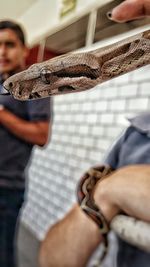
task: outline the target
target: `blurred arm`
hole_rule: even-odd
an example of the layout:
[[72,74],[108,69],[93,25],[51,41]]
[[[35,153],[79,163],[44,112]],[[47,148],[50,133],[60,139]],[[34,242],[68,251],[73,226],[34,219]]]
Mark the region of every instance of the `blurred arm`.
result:
[[86,266],[87,261],[102,239],[98,228],[96,224],[88,217],[87,217],[77,204],[72,209],[61,221],[52,226],[47,234],[45,239],[42,244],[39,259],[40,263],[40,267],[81,267]]
[[[19,138],[23,139],[23,140],[33,144],[36,144],[41,146],[45,145],[48,139],[49,129],[49,122],[47,121],[40,121],[36,122],[32,121],[33,122],[27,121],[15,115],[6,109],[4,108],[0,110],[0,124],[1,124],[5,127],[13,134]],[[51,132],[51,128],[50,126],[50,130]]]

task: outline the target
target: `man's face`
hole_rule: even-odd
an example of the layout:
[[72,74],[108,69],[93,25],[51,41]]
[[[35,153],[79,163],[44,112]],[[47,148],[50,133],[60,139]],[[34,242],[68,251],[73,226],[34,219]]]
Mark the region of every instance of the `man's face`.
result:
[[0,73],[8,73],[12,71],[14,71],[18,68],[22,68],[24,64],[25,57],[27,56],[27,51],[26,49],[21,42],[14,31],[10,29],[3,29],[5,30],[0,30]]

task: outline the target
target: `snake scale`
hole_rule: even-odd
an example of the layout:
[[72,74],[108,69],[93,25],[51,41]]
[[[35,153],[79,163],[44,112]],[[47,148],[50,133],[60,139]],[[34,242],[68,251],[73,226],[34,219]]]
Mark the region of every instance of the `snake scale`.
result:
[[19,100],[36,99],[55,95],[83,91],[91,88],[103,82],[146,65],[150,63],[150,30],[149,30],[123,40],[119,42],[90,52],[73,54],[73,53],[68,54],[57,57],[41,63],[34,64],[26,70],[12,76],[4,82],[4,86],[8,92],[12,94],[15,98]]
[[[26,70],[12,76],[4,82],[4,86],[8,92],[12,94],[14,98],[21,100],[36,99],[56,95],[82,91],[90,89],[96,85],[146,65],[150,63],[150,30],[149,30],[123,40],[117,43],[86,53],[68,54],[48,60],[44,62],[33,65]],[[124,215],[117,215],[112,221],[110,227],[123,239],[145,250],[150,252],[150,226],[149,224]]]

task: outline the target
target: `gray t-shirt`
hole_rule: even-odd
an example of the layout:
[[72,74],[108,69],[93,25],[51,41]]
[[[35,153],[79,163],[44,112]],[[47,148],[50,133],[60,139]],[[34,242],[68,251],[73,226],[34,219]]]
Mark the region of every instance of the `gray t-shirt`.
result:
[[[29,161],[31,155],[32,147],[33,149],[33,144],[27,142],[22,139],[17,137],[13,134],[6,128],[0,124],[0,186],[16,187],[24,187],[25,169]],[[51,102],[51,98],[39,99],[40,100],[20,101],[16,100],[11,96],[6,96],[0,95],[0,105],[4,105],[4,107],[17,116],[25,120],[30,121],[48,121],[51,119],[52,107]]]
[[[150,164],[150,113],[145,113],[130,120],[131,125],[127,129],[125,132],[117,142],[109,153],[105,161],[105,162],[111,166],[115,169],[125,166],[133,164]],[[119,246],[117,261],[117,267],[150,267],[150,253],[145,252],[125,242],[118,238]]]

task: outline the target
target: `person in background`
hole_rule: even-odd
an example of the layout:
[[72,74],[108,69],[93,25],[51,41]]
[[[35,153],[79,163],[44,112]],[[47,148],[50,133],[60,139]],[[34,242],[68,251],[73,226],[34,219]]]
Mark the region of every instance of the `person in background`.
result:
[[[118,140],[113,148],[109,153],[105,161],[116,170],[105,179],[101,181],[97,184],[93,195],[96,205],[98,206],[109,223],[118,214],[123,212],[134,217],[145,221],[150,222],[150,142],[149,138],[150,120],[150,112],[136,117],[130,121],[130,125],[122,137]],[[77,203],[64,218],[51,227],[42,243],[39,256],[40,267],[85,267],[90,257],[99,244],[102,242],[102,236],[96,223],[83,212]],[[124,22],[129,20],[142,18],[150,15],[150,0],[126,0],[107,14],[108,18],[118,22]],[[130,245],[119,239],[119,248],[117,262],[117,267],[150,267],[150,254]]]
[[12,21],[0,21],[0,267],[15,267],[14,239],[16,224],[19,212],[24,200],[24,195],[26,183],[26,172],[32,150],[34,145],[43,146],[47,143],[49,134],[51,133],[51,128],[52,106],[50,98],[37,100],[38,101],[31,101],[19,102],[9,95],[4,95],[4,89],[2,85],[5,80],[10,76],[24,69],[25,67],[25,61],[28,54],[28,50],[26,46],[25,36],[21,26]]

